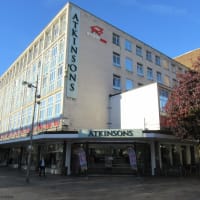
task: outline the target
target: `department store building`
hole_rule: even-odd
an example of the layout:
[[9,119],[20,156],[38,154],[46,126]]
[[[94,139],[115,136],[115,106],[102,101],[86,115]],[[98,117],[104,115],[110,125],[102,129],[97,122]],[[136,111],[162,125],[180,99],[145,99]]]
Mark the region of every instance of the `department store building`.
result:
[[[0,78],[0,164],[22,169],[26,169],[31,130],[33,124],[33,143],[31,169],[36,170],[41,156],[45,157],[47,172],[57,174],[64,173],[68,175],[80,173],[82,164],[86,164],[88,174],[133,174],[136,169],[142,175],[155,175],[157,169],[161,169],[165,166],[172,166],[191,165],[197,163],[199,158],[197,148],[197,141],[182,140],[170,134],[166,126],[164,107],[167,101],[169,93],[172,87],[177,84],[176,74],[185,72],[187,68],[159,51],[99,18],[71,3],[67,3],[66,5],[21,54]],[[130,156],[135,154],[135,163],[131,163]],[[21,84],[25,81],[31,83],[33,87]],[[38,92],[35,98],[36,87]],[[137,164],[134,168],[132,164]]]

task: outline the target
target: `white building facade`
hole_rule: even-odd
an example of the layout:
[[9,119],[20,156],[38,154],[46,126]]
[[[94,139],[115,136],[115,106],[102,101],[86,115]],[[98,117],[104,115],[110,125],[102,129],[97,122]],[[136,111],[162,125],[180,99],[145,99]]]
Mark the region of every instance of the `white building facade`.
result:
[[[147,173],[154,174],[154,169],[152,157],[149,153],[149,149],[154,149],[143,137],[142,131],[146,129],[145,123],[152,123],[152,130],[161,130],[159,121],[154,127],[153,122],[149,122],[153,113],[161,112],[167,100],[168,92],[176,83],[176,72],[184,73],[187,68],[148,45],[71,3],[68,3],[34,40],[0,78],[0,93],[2,97],[0,101],[0,144],[4,152],[1,156],[1,160],[12,166],[26,168],[27,162],[27,152],[26,147],[29,140],[29,133],[31,128],[34,104],[34,88],[31,89],[22,85],[23,80],[35,84],[38,76],[38,92],[41,97],[37,100],[41,103],[36,105],[33,136],[34,148],[32,166],[36,166],[40,156],[45,155],[49,171],[53,173],[62,173],[62,168],[67,168],[67,174],[77,173],[77,149],[81,148],[85,150],[91,172],[98,173],[105,173],[105,155],[117,154],[115,173],[131,171],[128,161],[122,155],[128,156],[127,150],[130,146],[133,148],[137,147],[138,152],[145,152],[141,159],[141,165],[147,165],[140,168]],[[143,120],[143,126],[133,126],[129,120],[133,116],[126,116],[126,113],[116,113],[115,116],[125,119],[120,126],[111,121],[111,107],[110,96],[140,87],[155,82],[163,85],[163,89],[158,92],[151,101],[157,101],[157,107],[152,107],[151,114]],[[130,129],[141,129],[139,144],[134,136],[129,137],[95,137],[91,138],[81,133],[85,130],[93,130],[122,129],[126,127]],[[141,105],[133,107],[135,119],[139,118]],[[90,158],[96,154],[96,165],[92,166]],[[146,99],[143,105],[151,99]],[[144,100],[143,96],[139,97]]]

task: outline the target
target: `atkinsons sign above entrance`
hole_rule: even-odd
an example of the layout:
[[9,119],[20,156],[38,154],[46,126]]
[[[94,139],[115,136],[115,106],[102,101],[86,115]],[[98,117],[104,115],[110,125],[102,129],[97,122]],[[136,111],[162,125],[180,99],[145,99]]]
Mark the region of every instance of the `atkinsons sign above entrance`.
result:
[[110,137],[114,138],[121,137],[119,138],[130,137],[143,137],[143,133],[142,130],[138,129],[93,129],[89,130],[87,129],[83,129],[79,131],[79,137],[92,138],[112,138]]

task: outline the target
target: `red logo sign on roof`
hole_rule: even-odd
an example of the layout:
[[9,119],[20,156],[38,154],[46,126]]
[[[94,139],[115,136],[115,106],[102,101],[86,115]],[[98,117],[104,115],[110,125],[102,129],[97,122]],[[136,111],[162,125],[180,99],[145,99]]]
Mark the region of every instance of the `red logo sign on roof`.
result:
[[107,42],[108,41],[102,38],[101,37],[102,33],[103,35],[104,29],[96,25],[95,26],[91,26],[91,28],[90,26],[91,32],[87,34],[90,35],[97,39],[99,39],[100,42],[101,40],[101,42],[106,44]]
[[98,26],[92,26],[90,27],[91,29],[91,33],[95,33],[100,36],[103,34],[103,28],[102,28]]

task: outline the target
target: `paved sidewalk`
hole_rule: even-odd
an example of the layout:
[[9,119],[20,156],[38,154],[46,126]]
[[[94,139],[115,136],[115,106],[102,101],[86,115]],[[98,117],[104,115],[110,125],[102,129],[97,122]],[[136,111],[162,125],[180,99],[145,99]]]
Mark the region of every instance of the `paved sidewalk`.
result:
[[142,200],[200,200],[200,177],[149,177],[119,176],[106,176],[102,177],[98,176],[86,177],[69,177],[58,175],[47,175],[47,177],[39,177],[34,173],[31,174],[29,185],[25,181],[25,171],[20,171],[8,168],[0,167],[0,200],[47,200],[113,200],[135,200],[133,199]]

